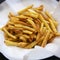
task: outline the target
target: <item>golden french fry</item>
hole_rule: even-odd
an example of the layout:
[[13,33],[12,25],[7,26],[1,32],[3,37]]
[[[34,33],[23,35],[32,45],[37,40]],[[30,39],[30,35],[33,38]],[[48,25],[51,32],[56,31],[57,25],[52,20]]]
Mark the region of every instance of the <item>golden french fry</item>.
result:
[[56,32],[57,32],[57,31],[54,24],[50,18],[49,20],[50,24],[53,31]]
[[47,33],[43,41],[41,46],[44,47],[45,47],[45,46],[47,43],[50,33],[49,29],[48,31],[47,29]]
[[42,42],[44,38],[44,37],[43,35],[38,44],[40,47],[42,43]]
[[19,42],[17,46],[20,47],[24,48],[24,47],[28,45],[28,43],[24,42]]
[[41,26],[40,31],[42,31],[44,26],[44,23],[41,23]]
[[43,27],[43,28],[42,32],[45,33],[47,29],[45,28],[47,27]]
[[38,10],[43,11],[44,7],[43,5],[40,5],[38,9]]
[[22,36],[28,39],[30,38],[28,35],[25,34],[23,35]]
[[55,35],[51,33],[49,37],[49,40],[48,41]]
[[20,36],[19,39],[20,39],[24,42],[28,41],[27,40],[24,36]]
[[40,13],[39,18],[45,25],[47,29],[49,29],[50,32],[52,32],[52,31],[50,27],[46,22],[41,14]]
[[28,19],[26,20],[31,24],[33,28],[37,30],[37,28],[34,22],[32,21],[34,20]]
[[18,14],[22,14],[23,13],[29,9],[30,9],[34,6],[32,5],[29,6],[22,10],[18,11]]
[[28,30],[23,30],[23,33],[30,34],[34,33]]
[[32,9],[28,9],[28,11],[34,14],[38,15],[39,14]]
[[11,11],[8,16],[10,18],[15,16]]
[[19,16],[16,17],[22,19],[27,19],[28,17],[23,15],[19,15]]
[[25,42],[21,42],[17,43],[19,42],[14,42],[7,40],[4,41],[7,46],[15,46],[22,47],[22,48],[26,46],[27,45],[29,44]]
[[30,49],[31,48],[35,46],[35,45],[39,43],[39,41],[43,39],[43,37],[40,38],[40,39],[31,43],[24,48],[26,48]]
[[4,43],[8,46],[17,46],[19,44],[17,42],[9,41],[10,40],[5,40]]
[[48,11],[45,11],[46,15],[50,18],[51,18],[53,23],[54,23],[55,26],[59,25],[58,24],[52,16]]
[[19,24],[15,24],[16,27],[27,29],[31,31],[35,32],[35,29],[34,29],[30,27]]
[[3,31],[9,36],[14,39],[16,39],[16,37],[11,34],[4,28],[3,27]]
[[34,14],[30,12],[26,12],[25,14],[24,12],[24,15],[30,17],[34,18],[38,18],[38,15],[36,14]]

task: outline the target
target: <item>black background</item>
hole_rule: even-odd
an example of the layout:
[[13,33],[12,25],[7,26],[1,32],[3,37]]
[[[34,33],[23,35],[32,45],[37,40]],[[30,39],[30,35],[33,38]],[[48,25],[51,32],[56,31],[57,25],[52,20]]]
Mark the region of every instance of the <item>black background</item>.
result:
[[[45,59],[40,59],[43,60],[60,60],[60,58],[56,57],[57,56],[53,56]],[[0,60],[8,60],[8,59],[4,57],[2,53],[0,53]],[[6,0],[0,0],[0,4],[4,1]],[[56,0],[58,1],[60,0]]]

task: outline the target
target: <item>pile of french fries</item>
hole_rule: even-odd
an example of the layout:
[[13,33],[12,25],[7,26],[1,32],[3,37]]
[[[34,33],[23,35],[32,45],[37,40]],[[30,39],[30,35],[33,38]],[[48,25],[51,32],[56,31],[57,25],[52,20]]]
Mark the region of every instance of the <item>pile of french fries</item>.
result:
[[56,36],[60,36],[60,33],[58,33],[57,28],[58,23],[57,22],[48,11],[44,10],[44,6],[42,5],[38,6],[40,7],[36,7],[34,8],[32,4],[31,6],[29,6],[24,9],[19,11],[18,14],[19,15],[16,15],[10,12],[8,16],[9,17],[9,21],[8,22],[2,29],[4,31],[5,41],[4,41],[6,45],[11,46],[15,46],[23,48],[27,48],[28,49],[32,48],[37,45],[44,47],[47,45],[45,44],[51,43]]

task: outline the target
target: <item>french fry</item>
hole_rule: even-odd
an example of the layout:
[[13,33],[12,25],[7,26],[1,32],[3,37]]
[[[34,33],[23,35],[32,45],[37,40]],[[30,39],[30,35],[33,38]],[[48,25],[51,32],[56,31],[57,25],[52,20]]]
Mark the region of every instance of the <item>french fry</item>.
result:
[[34,14],[38,15],[39,14],[32,9],[28,9],[28,11]]
[[27,40],[24,36],[20,36],[19,39],[20,39],[24,42],[28,41]]
[[28,17],[23,15],[19,15],[19,16],[16,17],[22,19],[27,19]]
[[44,26],[44,23],[41,23],[41,26],[40,31],[42,31]]
[[45,28],[47,27],[43,27],[43,28],[42,32],[45,33],[47,29]]
[[40,5],[37,9],[41,11],[43,11],[44,7],[43,5]]
[[37,28],[37,31],[39,31],[41,23],[40,20],[34,20],[35,24]]
[[27,7],[26,8],[20,11],[18,11],[18,14],[22,14],[23,13],[29,9],[30,9],[34,6],[32,5],[31,5]]
[[44,36],[42,36],[42,40],[41,38],[38,44],[40,46],[41,46],[43,39],[44,41]]
[[50,18],[49,20],[50,24],[53,31],[56,33],[57,31],[54,24]]
[[43,41],[41,46],[44,47],[45,47],[45,46],[47,43],[50,33],[50,31],[47,31],[47,33]]
[[25,34],[23,35],[22,36],[28,39],[30,38],[28,35]]
[[3,27],[3,31],[9,36],[14,39],[16,39],[16,37],[11,34],[4,28]]
[[8,46],[17,46],[19,44],[17,42],[13,42],[8,40],[5,40],[4,43]]
[[24,48],[24,47],[28,45],[28,43],[24,42],[19,42],[17,46],[20,47]]
[[19,42],[14,42],[7,40],[4,41],[7,46],[13,46],[22,47],[22,48],[26,46],[27,45],[29,44],[24,42],[21,42],[17,43]]
[[24,47],[29,49],[35,46],[35,45],[39,43],[39,41],[43,39],[43,37],[42,37],[37,41],[35,41],[26,46],[27,47]]
[[58,24],[52,16],[48,11],[45,11],[46,15],[50,18],[51,18],[53,23],[54,23],[55,26],[59,25]]
[[34,14],[30,12],[26,12],[25,14],[24,12],[24,15],[30,17],[34,18],[38,18],[38,15],[36,14]]
[[34,37],[34,34],[31,34],[30,37],[29,42],[32,42]]
[[30,34],[34,33],[28,30],[23,30],[23,33]]
[[40,13],[39,18],[39,19],[45,24],[46,28],[50,30],[51,33],[52,31],[50,27],[46,22],[41,14]]
[[35,29],[34,29],[30,27],[19,24],[15,24],[16,27],[27,29],[31,31],[35,32]]
[[13,22],[17,20],[19,20],[19,18],[15,17],[10,17],[10,20]]
[[10,18],[15,16],[11,11],[8,16]]
[[34,20],[28,19],[26,20],[31,24],[33,28],[37,30],[37,28],[34,22],[32,21]]

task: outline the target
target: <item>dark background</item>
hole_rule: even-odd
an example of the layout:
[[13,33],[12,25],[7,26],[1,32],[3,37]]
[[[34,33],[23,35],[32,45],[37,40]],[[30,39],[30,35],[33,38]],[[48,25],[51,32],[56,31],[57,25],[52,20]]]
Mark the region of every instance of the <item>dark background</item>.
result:
[[[55,56],[51,56],[51,57],[44,59],[40,59],[43,60],[60,60],[60,58],[59,58]],[[5,57],[1,52],[0,55],[0,60],[10,60],[6,58]],[[6,0],[0,0],[0,4],[5,1]],[[60,0],[56,0],[58,1]]]

